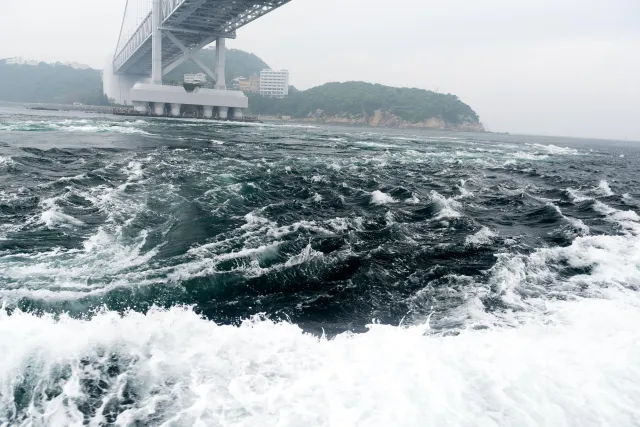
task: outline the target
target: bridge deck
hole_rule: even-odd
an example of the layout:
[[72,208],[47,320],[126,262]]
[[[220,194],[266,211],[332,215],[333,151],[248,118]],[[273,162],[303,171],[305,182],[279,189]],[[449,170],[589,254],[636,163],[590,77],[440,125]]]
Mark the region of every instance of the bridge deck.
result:
[[[223,36],[229,38],[235,38],[235,31],[254,20],[289,2],[291,0],[162,0],[162,28],[171,31],[186,47],[191,48],[205,45],[214,41],[217,36]],[[150,75],[152,64],[151,58],[152,54],[151,36],[152,32],[152,16],[150,12],[123,47],[114,57],[114,70],[118,73],[145,75]],[[163,37],[162,49],[163,67],[168,65],[182,55],[182,51],[166,37]]]

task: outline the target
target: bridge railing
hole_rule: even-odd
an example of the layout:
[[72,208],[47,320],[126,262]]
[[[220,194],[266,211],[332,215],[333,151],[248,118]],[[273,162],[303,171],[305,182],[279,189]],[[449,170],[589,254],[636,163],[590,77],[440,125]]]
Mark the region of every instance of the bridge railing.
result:
[[[119,70],[127,61],[151,35],[152,31],[152,14],[150,10],[147,15],[119,51],[117,51],[114,57],[113,64],[115,71]],[[175,10],[183,4],[187,0],[162,0],[161,8],[162,12],[162,21],[169,17]]]
[[[236,15],[228,21],[223,23],[219,28],[211,28],[212,32],[217,30],[220,34],[225,34],[230,36],[235,35],[235,31],[241,27],[253,21],[275,9],[291,1],[292,0],[256,0],[250,1],[244,0],[240,0],[232,3],[232,8],[236,9]],[[153,28],[152,23],[153,22],[151,10],[149,10],[146,15],[140,14],[144,17],[139,25],[126,42],[119,48],[114,56],[113,63],[113,69],[117,73],[122,67],[152,35]],[[161,22],[163,23],[173,15],[187,0],[161,0]],[[199,2],[200,5],[205,2]]]
[[163,22],[179,7],[187,0],[162,0],[162,20]]
[[152,34],[152,15],[150,11],[144,20],[141,23],[120,51],[116,53],[113,63],[114,71],[118,71],[122,66]]

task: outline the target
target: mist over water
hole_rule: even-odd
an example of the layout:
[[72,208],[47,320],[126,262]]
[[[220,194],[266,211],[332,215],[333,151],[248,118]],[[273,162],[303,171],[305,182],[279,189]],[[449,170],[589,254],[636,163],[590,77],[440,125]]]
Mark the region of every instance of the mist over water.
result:
[[292,124],[241,124],[169,119],[127,119],[86,114],[42,113],[5,109],[0,114],[0,425],[227,426],[570,426],[638,426],[640,390],[640,215],[640,146],[631,143],[496,135],[328,127]]

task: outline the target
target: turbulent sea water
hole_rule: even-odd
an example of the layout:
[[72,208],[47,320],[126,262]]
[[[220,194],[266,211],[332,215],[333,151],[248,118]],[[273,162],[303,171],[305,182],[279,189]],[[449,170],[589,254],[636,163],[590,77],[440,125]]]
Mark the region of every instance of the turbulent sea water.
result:
[[42,113],[3,109],[0,118],[0,426],[640,426],[640,143],[479,134],[423,132],[274,124],[240,124],[168,119],[136,120],[86,114]]

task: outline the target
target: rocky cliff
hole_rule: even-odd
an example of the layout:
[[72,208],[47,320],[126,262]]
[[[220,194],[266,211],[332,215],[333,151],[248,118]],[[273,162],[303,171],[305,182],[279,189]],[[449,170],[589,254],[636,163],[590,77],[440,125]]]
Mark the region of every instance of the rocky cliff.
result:
[[471,118],[462,121],[456,124],[448,123],[439,118],[431,118],[418,122],[411,122],[389,112],[378,109],[372,114],[368,114],[364,113],[355,115],[351,114],[328,115],[322,110],[317,110],[302,119],[302,121],[320,123],[353,125],[377,127],[402,128],[417,128],[473,132],[486,132],[484,126],[480,123],[476,122]]

